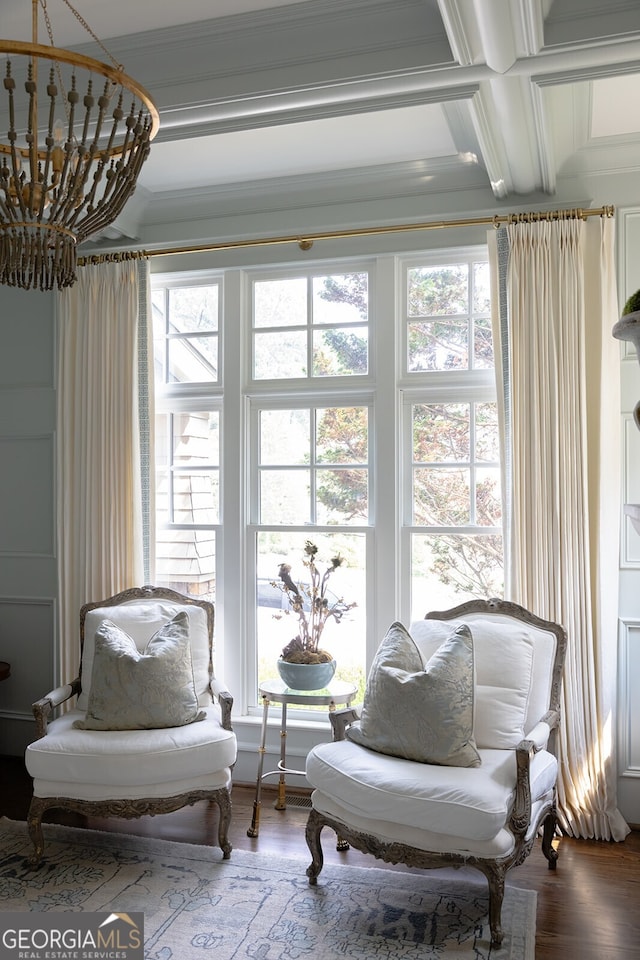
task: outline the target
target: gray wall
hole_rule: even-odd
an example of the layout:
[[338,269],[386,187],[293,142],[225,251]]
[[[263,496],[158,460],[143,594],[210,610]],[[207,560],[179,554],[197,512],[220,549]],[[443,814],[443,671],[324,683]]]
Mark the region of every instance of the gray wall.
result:
[[11,677],[0,684],[0,754],[20,755],[34,733],[30,703],[50,689],[54,679],[54,660],[56,581],[54,434],[55,428],[55,373],[54,296],[49,294],[0,286],[0,659],[11,663]]

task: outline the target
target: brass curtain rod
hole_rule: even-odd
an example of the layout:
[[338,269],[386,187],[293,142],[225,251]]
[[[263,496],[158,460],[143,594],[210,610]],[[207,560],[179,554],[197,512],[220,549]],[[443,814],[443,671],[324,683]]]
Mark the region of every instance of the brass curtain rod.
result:
[[82,266],[93,263],[113,261],[134,256],[152,257],[177,255],[189,253],[205,253],[243,248],[296,243],[302,251],[310,250],[315,241],[347,238],[480,225],[493,226],[497,228],[502,224],[527,223],[566,219],[585,219],[592,216],[609,217],[614,216],[614,206],[609,205],[598,208],[574,208],[563,210],[496,215],[492,217],[481,217],[399,224],[395,225],[357,228],[348,230],[323,232],[306,235],[301,234],[285,236],[260,238],[164,248],[147,251],[138,251],[82,257],[78,258],[78,265]]

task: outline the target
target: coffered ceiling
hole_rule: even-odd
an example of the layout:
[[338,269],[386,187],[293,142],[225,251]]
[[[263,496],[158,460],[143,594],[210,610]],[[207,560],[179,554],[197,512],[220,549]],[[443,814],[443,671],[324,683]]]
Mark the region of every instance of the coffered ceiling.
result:
[[[287,228],[287,210],[332,206],[334,214],[346,204],[375,202],[388,219],[431,211],[435,217],[468,211],[502,212],[519,206],[616,202],[614,183],[639,183],[632,201],[640,201],[640,2],[634,0],[394,0],[79,0],[74,4],[124,68],[150,91],[160,111],[161,127],[132,201],[106,242],[133,237],[150,246],[175,236],[212,237],[229,229],[232,218],[262,217],[276,229]],[[47,0],[57,43],[105,59],[60,0]],[[0,34],[13,39],[29,39],[30,0],[2,0]],[[597,194],[610,181],[612,196]]]

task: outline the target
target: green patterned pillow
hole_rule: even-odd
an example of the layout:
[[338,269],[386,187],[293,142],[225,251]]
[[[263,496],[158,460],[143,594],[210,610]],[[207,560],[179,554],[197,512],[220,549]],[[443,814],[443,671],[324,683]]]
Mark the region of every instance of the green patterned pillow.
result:
[[473,736],[474,710],[474,663],[473,640],[468,626],[460,625],[440,646],[425,666],[415,642],[402,624],[397,622],[391,625],[377,652],[368,677],[360,722],[351,726],[347,734],[351,740],[378,752],[421,762],[455,766],[478,766],[481,762]]
[[103,620],[95,634],[95,649],[87,711],[84,719],[75,721],[74,726],[81,729],[108,730],[145,729],[181,726],[204,718],[205,712],[199,711],[193,676],[188,614],[182,611],[157,631],[148,642],[143,653],[138,650],[134,641],[128,634],[108,619]]

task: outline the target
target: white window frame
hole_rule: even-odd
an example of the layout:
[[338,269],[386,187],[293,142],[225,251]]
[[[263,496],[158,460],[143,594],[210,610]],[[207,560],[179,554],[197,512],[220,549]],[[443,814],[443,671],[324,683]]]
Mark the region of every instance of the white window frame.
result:
[[[275,407],[367,404],[370,408],[370,522],[368,526],[349,525],[348,532],[365,532],[367,573],[367,667],[390,623],[397,619],[407,623],[410,612],[410,539],[415,528],[407,522],[411,501],[411,433],[406,414],[413,402],[483,400],[495,400],[494,370],[406,373],[407,328],[404,307],[407,269],[413,266],[446,264],[487,257],[486,246],[475,245],[404,253],[313,260],[302,267],[298,263],[152,275],[152,284],[193,285],[212,281],[221,282],[219,337],[221,380],[219,385],[171,385],[157,395],[157,409],[221,409],[220,494],[220,524],[216,536],[216,671],[224,677],[235,698],[234,714],[257,724],[262,708],[256,703],[254,582],[256,531],[265,527],[257,524],[257,489],[251,478],[255,439],[254,420],[261,405]],[[369,268],[369,362],[367,375],[276,380],[252,380],[252,280],[351,272]],[[305,714],[302,725],[313,725],[313,718]]]

